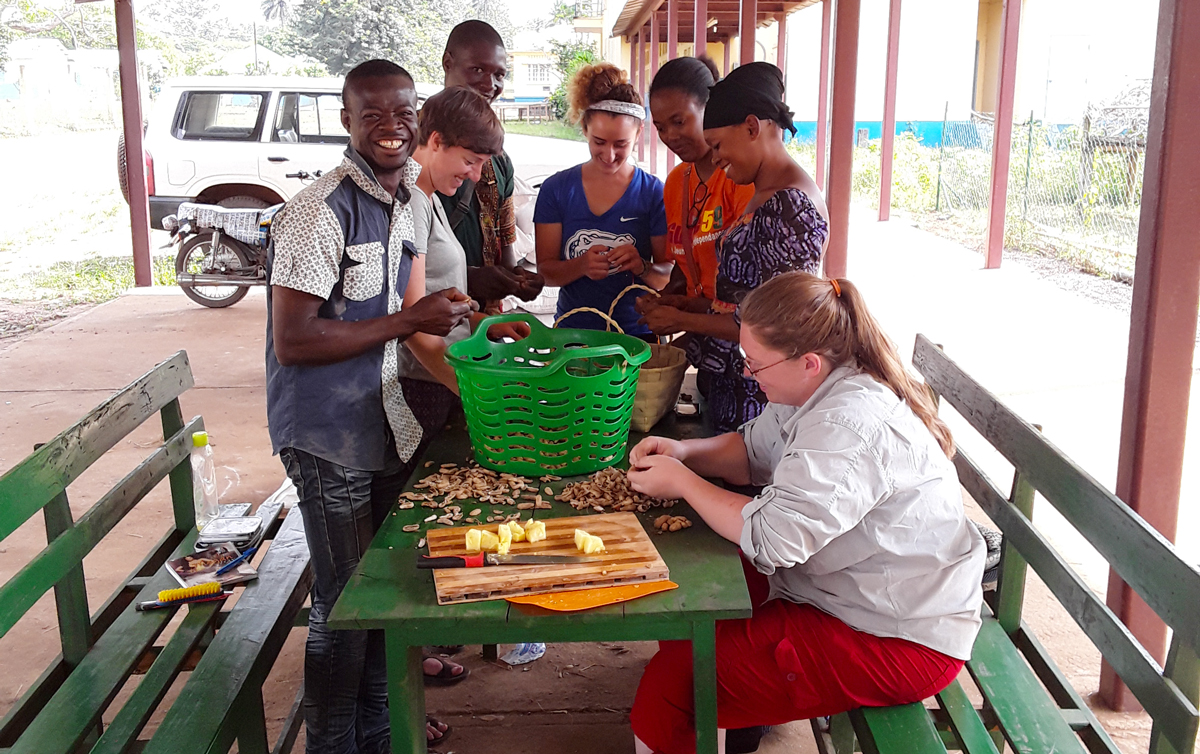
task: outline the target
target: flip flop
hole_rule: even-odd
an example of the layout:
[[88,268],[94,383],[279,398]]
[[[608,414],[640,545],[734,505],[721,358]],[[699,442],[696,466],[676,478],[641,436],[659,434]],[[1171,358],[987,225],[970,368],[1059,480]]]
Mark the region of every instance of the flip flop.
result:
[[[438,731],[442,734],[437,738],[431,739],[427,739],[427,748],[439,746],[445,743],[452,733],[452,726],[446,725],[446,731]],[[426,718],[427,722],[427,726],[432,724],[436,732],[438,724],[444,724],[427,715]]]
[[427,686],[449,686],[457,684],[464,680],[469,676],[470,672],[469,668],[463,667],[461,673],[457,674],[454,673],[450,663],[439,657],[426,655],[423,659],[434,659],[440,663],[441,667],[437,674],[431,675],[424,672],[424,684]]

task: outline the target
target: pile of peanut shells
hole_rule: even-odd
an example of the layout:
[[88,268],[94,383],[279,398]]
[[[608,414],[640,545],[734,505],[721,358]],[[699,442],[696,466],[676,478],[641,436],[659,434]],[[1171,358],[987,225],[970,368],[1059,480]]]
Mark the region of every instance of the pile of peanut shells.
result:
[[[578,511],[597,512],[628,512],[647,513],[652,509],[673,507],[677,501],[652,498],[638,493],[631,488],[623,470],[611,467],[599,471],[584,480],[567,484],[557,496],[549,483],[561,481],[561,477],[549,474],[535,481],[526,477],[484,468],[472,461],[465,465],[446,463],[414,485],[415,491],[401,493],[398,509],[407,510],[419,505],[432,511],[422,522],[403,526],[402,531],[414,533],[432,525],[447,527],[464,524],[501,523],[520,519],[522,515],[533,515],[532,511],[551,509],[553,500],[568,503]],[[684,517],[669,517],[684,522],[675,528],[654,526],[660,534],[692,526]],[[461,501],[473,501],[467,511]],[[417,545],[418,549],[424,547],[426,539],[422,538]],[[506,506],[514,511],[484,506]],[[427,462],[424,467],[431,468],[434,462]]]
[[646,496],[633,490],[630,485],[625,471],[614,467],[608,467],[592,474],[588,479],[567,485],[555,500],[568,503],[577,510],[591,510],[601,513],[606,511],[617,512],[634,512],[645,513],[654,508],[669,508],[675,506],[676,500],[664,500]]
[[683,529],[689,528],[693,525],[686,517],[680,516],[673,516],[664,514],[658,517],[653,523],[654,528],[657,534],[662,534],[679,531]]

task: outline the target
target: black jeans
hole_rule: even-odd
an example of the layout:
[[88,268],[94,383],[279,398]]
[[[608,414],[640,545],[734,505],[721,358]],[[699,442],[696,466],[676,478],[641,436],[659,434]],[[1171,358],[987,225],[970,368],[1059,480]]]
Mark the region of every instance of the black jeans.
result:
[[297,490],[314,572],[305,665],[304,710],[307,754],[382,754],[390,750],[385,644],[382,631],[332,631],[326,626],[327,618],[392,505],[396,503],[407,477],[394,449],[385,470],[377,472],[349,469],[293,448],[283,448],[279,456]]

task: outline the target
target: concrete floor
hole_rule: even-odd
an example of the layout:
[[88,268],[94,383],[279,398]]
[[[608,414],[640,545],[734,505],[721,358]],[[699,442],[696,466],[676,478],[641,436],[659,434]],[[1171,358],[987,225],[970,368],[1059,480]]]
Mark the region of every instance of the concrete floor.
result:
[[[925,332],[1025,418],[1044,424],[1047,435],[1100,480],[1111,486],[1115,471],[1127,329],[1125,317],[1040,280],[1012,264],[999,271],[982,272],[978,255],[897,222],[882,226],[856,216],[852,229],[850,277],[860,284],[871,307],[907,355],[916,332]],[[197,383],[182,399],[185,415],[203,414],[212,439],[222,481],[222,502],[260,502],[281,483],[282,469],[270,452],[265,416],[262,362],[264,317],[261,290],[229,310],[205,310],[171,290],[124,296],[0,350],[0,473],[111,394],[179,349],[187,349]],[[428,707],[456,727],[454,737],[441,751],[573,752],[632,752],[626,718],[641,666],[653,652],[653,645],[554,645],[547,656],[525,670],[489,666],[472,647],[462,657],[474,676],[461,686],[430,692]],[[95,608],[170,519],[165,489],[155,490],[85,562],[90,600]],[[46,597],[0,643],[0,715],[57,653],[52,599]],[[1030,619],[1085,699],[1096,690],[1099,657],[1039,584],[1032,585]],[[68,490],[77,515],[143,455],[153,440],[153,424],[120,443]],[[296,630],[265,689],[268,715],[276,726],[282,721],[302,674],[303,630]],[[1100,591],[1104,586],[1107,569],[1042,505],[1036,521]],[[45,544],[38,518],[11,536],[0,550],[0,582],[6,581]],[[1200,445],[1191,444],[1179,540],[1189,559],[1197,559],[1197,494]],[[1148,729],[1145,715],[1101,715],[1126,752],[1145,751]],[[773,731],[759,750],[768,754],[812,751],[807,722]],[[1003,461],[985,455],[958,421],[958,442],[1003,477]]]

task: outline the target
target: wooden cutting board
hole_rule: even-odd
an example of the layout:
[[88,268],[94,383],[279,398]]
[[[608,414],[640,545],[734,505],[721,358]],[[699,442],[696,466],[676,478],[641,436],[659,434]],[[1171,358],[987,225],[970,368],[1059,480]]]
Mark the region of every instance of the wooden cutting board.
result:
[[[435,569],[434,574],[438,603],[443,605],[623,584],[661,581],[670,578],[667,567],[635,514],[628,512],[577,517],[544,519],[548,539],[532,544],[525,542],[513,543],[509,554],[581,555],[574,543],[574,532],[577,527],[603,539],[607,552],[594,555],[601,559],[591,563],[511,566],[488,566],[477,568]],[[466,555],[465,532],[470,528],[485,529],[495,533],[499,524],[430,529],[426,534],[430,556]]]

